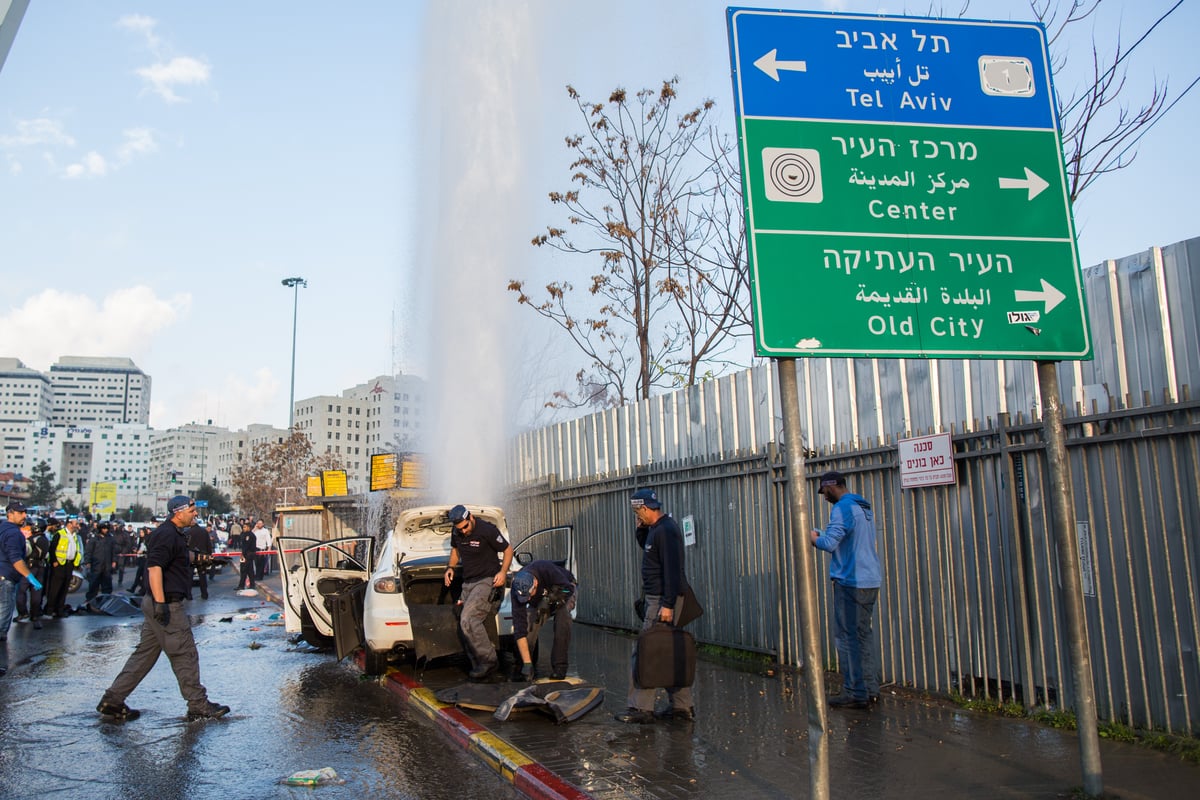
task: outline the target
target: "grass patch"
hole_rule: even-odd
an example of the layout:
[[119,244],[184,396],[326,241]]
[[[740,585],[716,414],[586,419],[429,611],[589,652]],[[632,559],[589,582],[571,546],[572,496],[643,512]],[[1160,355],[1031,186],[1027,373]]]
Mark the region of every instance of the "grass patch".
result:
[[775,663],[775,659],[771,655],[743,650],[730,647],[697,643],[697,649],[698,653],[710,658],[725,661],[732,661],[755,666],[768,667]]
[[[1187,763],[1200,766],[1200,739],[1154,731],[1140,730],[1118,721],[1102,721],[1098,725],[1098,734],[1103,739],[1131,744],[1178,756]],[[949,697],[956,705],[969,710],[1012,718],[1024,718],[1060,730],[1077,730],[1077,719],[1073,711],[1036,709],[1028,711],[1018,702],[1002,703],[994,699],[985,697],[968,697],[952,692]],[[1086,794],[1078,794],[1079,798],[1087,798]]]

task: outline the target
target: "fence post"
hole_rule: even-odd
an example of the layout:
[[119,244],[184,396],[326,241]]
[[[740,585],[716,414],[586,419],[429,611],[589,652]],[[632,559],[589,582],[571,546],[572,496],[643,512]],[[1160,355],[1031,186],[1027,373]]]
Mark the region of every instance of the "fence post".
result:
[[1078,540],[1073,502],[1069,492],[1062,406],[1059,391],[1056,361],[1037,361],[1037,371],[1044,414],[1044,426],[1052,502],[1052,518],[1062,584],[1061,595],[1067,629],[1081,758],[1084,791],[1093,796],[1101,796],[1103,788],[1095,694],[1081,583]]

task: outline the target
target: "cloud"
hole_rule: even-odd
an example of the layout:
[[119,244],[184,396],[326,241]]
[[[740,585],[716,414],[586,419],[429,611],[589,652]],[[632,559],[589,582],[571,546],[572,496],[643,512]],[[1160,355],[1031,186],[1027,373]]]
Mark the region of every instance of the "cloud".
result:
[[[268,367],[259,367],[250,374],[228,372],[222,377],[198,382],[172,383],[167,375],[155,376],[152,394],[151,413],[151,424],[158,428],[177,426],[189,422],[204,423],[211,419],[214,424],[235,428],[244,428],[249,423],[286,424],[286,396],[282,394],[283,381]],[[282,417],[283,423],[277,422]]]
[[99,302],[85,294],[52,289],[42,291],[8,313],[0,315],[0,330],[35,332],[10,341],[10,348],[19,347],[21,351],[8,353],[34,368],[45,370],[62,355],[97,356],[128,356],[136,361],[147,352],[154,338],[173,323],[183,321],[190,307],[191,295],[184,293],[161,299],[148,286],[113,289]]
[[168,103],[183,102],[184,99],[174,92],[175,87],[190,85],[203,85],[208,82],[211,70],[208,64],[198,59],[187,56],[178,56],[165,63],[159,62],[147,67],[138,68],[135,72],[145,81],[149,90],[160,96]]
[[108,161],[96,151],[91,151],[83,157],[82,161],[67,166],[63,171],[63,178],[74,179],[86,177],[100,177],[106,175],[108,171]]
[[75,139],[64,131],[60,121],[43,117],[39,118],[18,120],[16,124],[16,134],[0,136],[0,148],[7,149],[14,149],[42,145],[49,145],[67,147],[74,147],[76,143]]
[[124,140],[117,150],[118,158],[123,165],[132,161],[134,157],[155,152],[159,149],[158,144],[153,131],[147,128],[133,128],[123,131]]
[[131,14],[120,18],[117,23],[117,27],[142,35],[148,48],[153,52],[157,52],[161,46],[161,40],[154,32],[158,21],[145,15]]
[[23,164],[20,158],[20,152],[37,147],[50,170],[64,179],[96,178],[105,176],[119,168],[128,165],[136,158],[158,152],[159,146],[157,134],[152,129],[145,127],[128,128],[122,131],[122,140],[116,148],[115,157],[107,157],[93,149],[80,158],[72,155],[65,156],[71,161],[66,167],[59,166],[63,158],[61,151],[74,148],[77,143],[75,138],[66,132],[60,121],[42,117],[16,121],[14,133],[0,137],[0,151],[6,151],[5,158],[10,174],[17,175],[23,171]]
[[139,14],[129,14],[118,19],[116,27],[141,36],[147,49],[158,59],[154,64],[138,68],[134,71],[145,83],[144,91],[155,93],[168,103],[178,103],[186,100],[175,91],[178,87],[208,84],[212,69],[205,61],[190,56],[180,55],[167,59],[165,54],[173,48],[156,33],[157,19]]

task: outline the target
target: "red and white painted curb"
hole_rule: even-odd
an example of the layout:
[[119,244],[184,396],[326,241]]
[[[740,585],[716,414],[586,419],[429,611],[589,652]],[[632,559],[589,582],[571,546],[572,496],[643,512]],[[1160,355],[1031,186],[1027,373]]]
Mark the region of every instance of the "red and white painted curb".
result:
[[[394,670],[389,670],[383,682],[387,689],[434,721],[455,743],[479,759],[531,800],[592,800],[590,795],[562,778],[455,707],[438,701],[431,690],[412,678]],[[282,599],[271,589],[260,582],[258,587],[269,599],[282,607]],[[360,651],[353,657],[360,670],[364,667],[364,655]]]
[[[589,800],[591,796],[563,779],[511,744],[505,741],[456,707],[438,701],[433,692],[414,679],[394,670],[389,670],[384,680],[386,688],[431,719],[458,745],[481,760],[531,800]],[[364,666],[361,652],[355,656],[359,667]]]

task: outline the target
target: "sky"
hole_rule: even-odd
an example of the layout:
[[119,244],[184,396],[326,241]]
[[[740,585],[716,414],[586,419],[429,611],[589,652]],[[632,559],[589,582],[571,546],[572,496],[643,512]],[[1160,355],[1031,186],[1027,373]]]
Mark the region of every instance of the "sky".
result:
[[[0,353],[43,371],[62,355],[128,356],[153,378],[152,427],[209,421],[235,429],[254,423],[287,426],[294,300],[297,314],[295,397],[333,394],[393,369],[428,376],[447,393],[447,421],[462,408],[488,411],[458,434],[468,443],[498,406],[530,408],[580,366],[535,315],[517,307],[507,279],[540,280],[593,267],[530,247],[531,236],[559,220],[545,195],[568,186],[569,158],[562,139],[580,127],[566,84],[590,99],[604,99],[614,87],[647,88],[678,75],[681,104],[715,99],[723,127],[734,133],[725,3],[696,0],[349,2],[286,0],[136,3],[124,0],[60,0],[30,4],[0,76]],[[1074,208],[1084,266],[1200,235],[1195,186],[1200,184],[1200,160],[1192,149],[1200,116],[1200,87],[1143,138],[1134,166],[1098,181]],[[1192,32],[1200,29],[1200,0],[1189,0],[1130,57],[1129,90],[1143,94],[1156,78],[1178,93],[1200,73]],[[1175,1],[1108,2],[1094,19],[1054,49],[1068,64],[1056,82],[1061,94],[1090,80],[1090,35],[1109,51],[1119,34],[1128,45]],[[901,14],[904,4],[775,0],[770,7]],[[1018,0],[972,2],[967,18],[1029,20],[1028,5]],[[287,289],[282,278],[305,277],[308,288]]]

